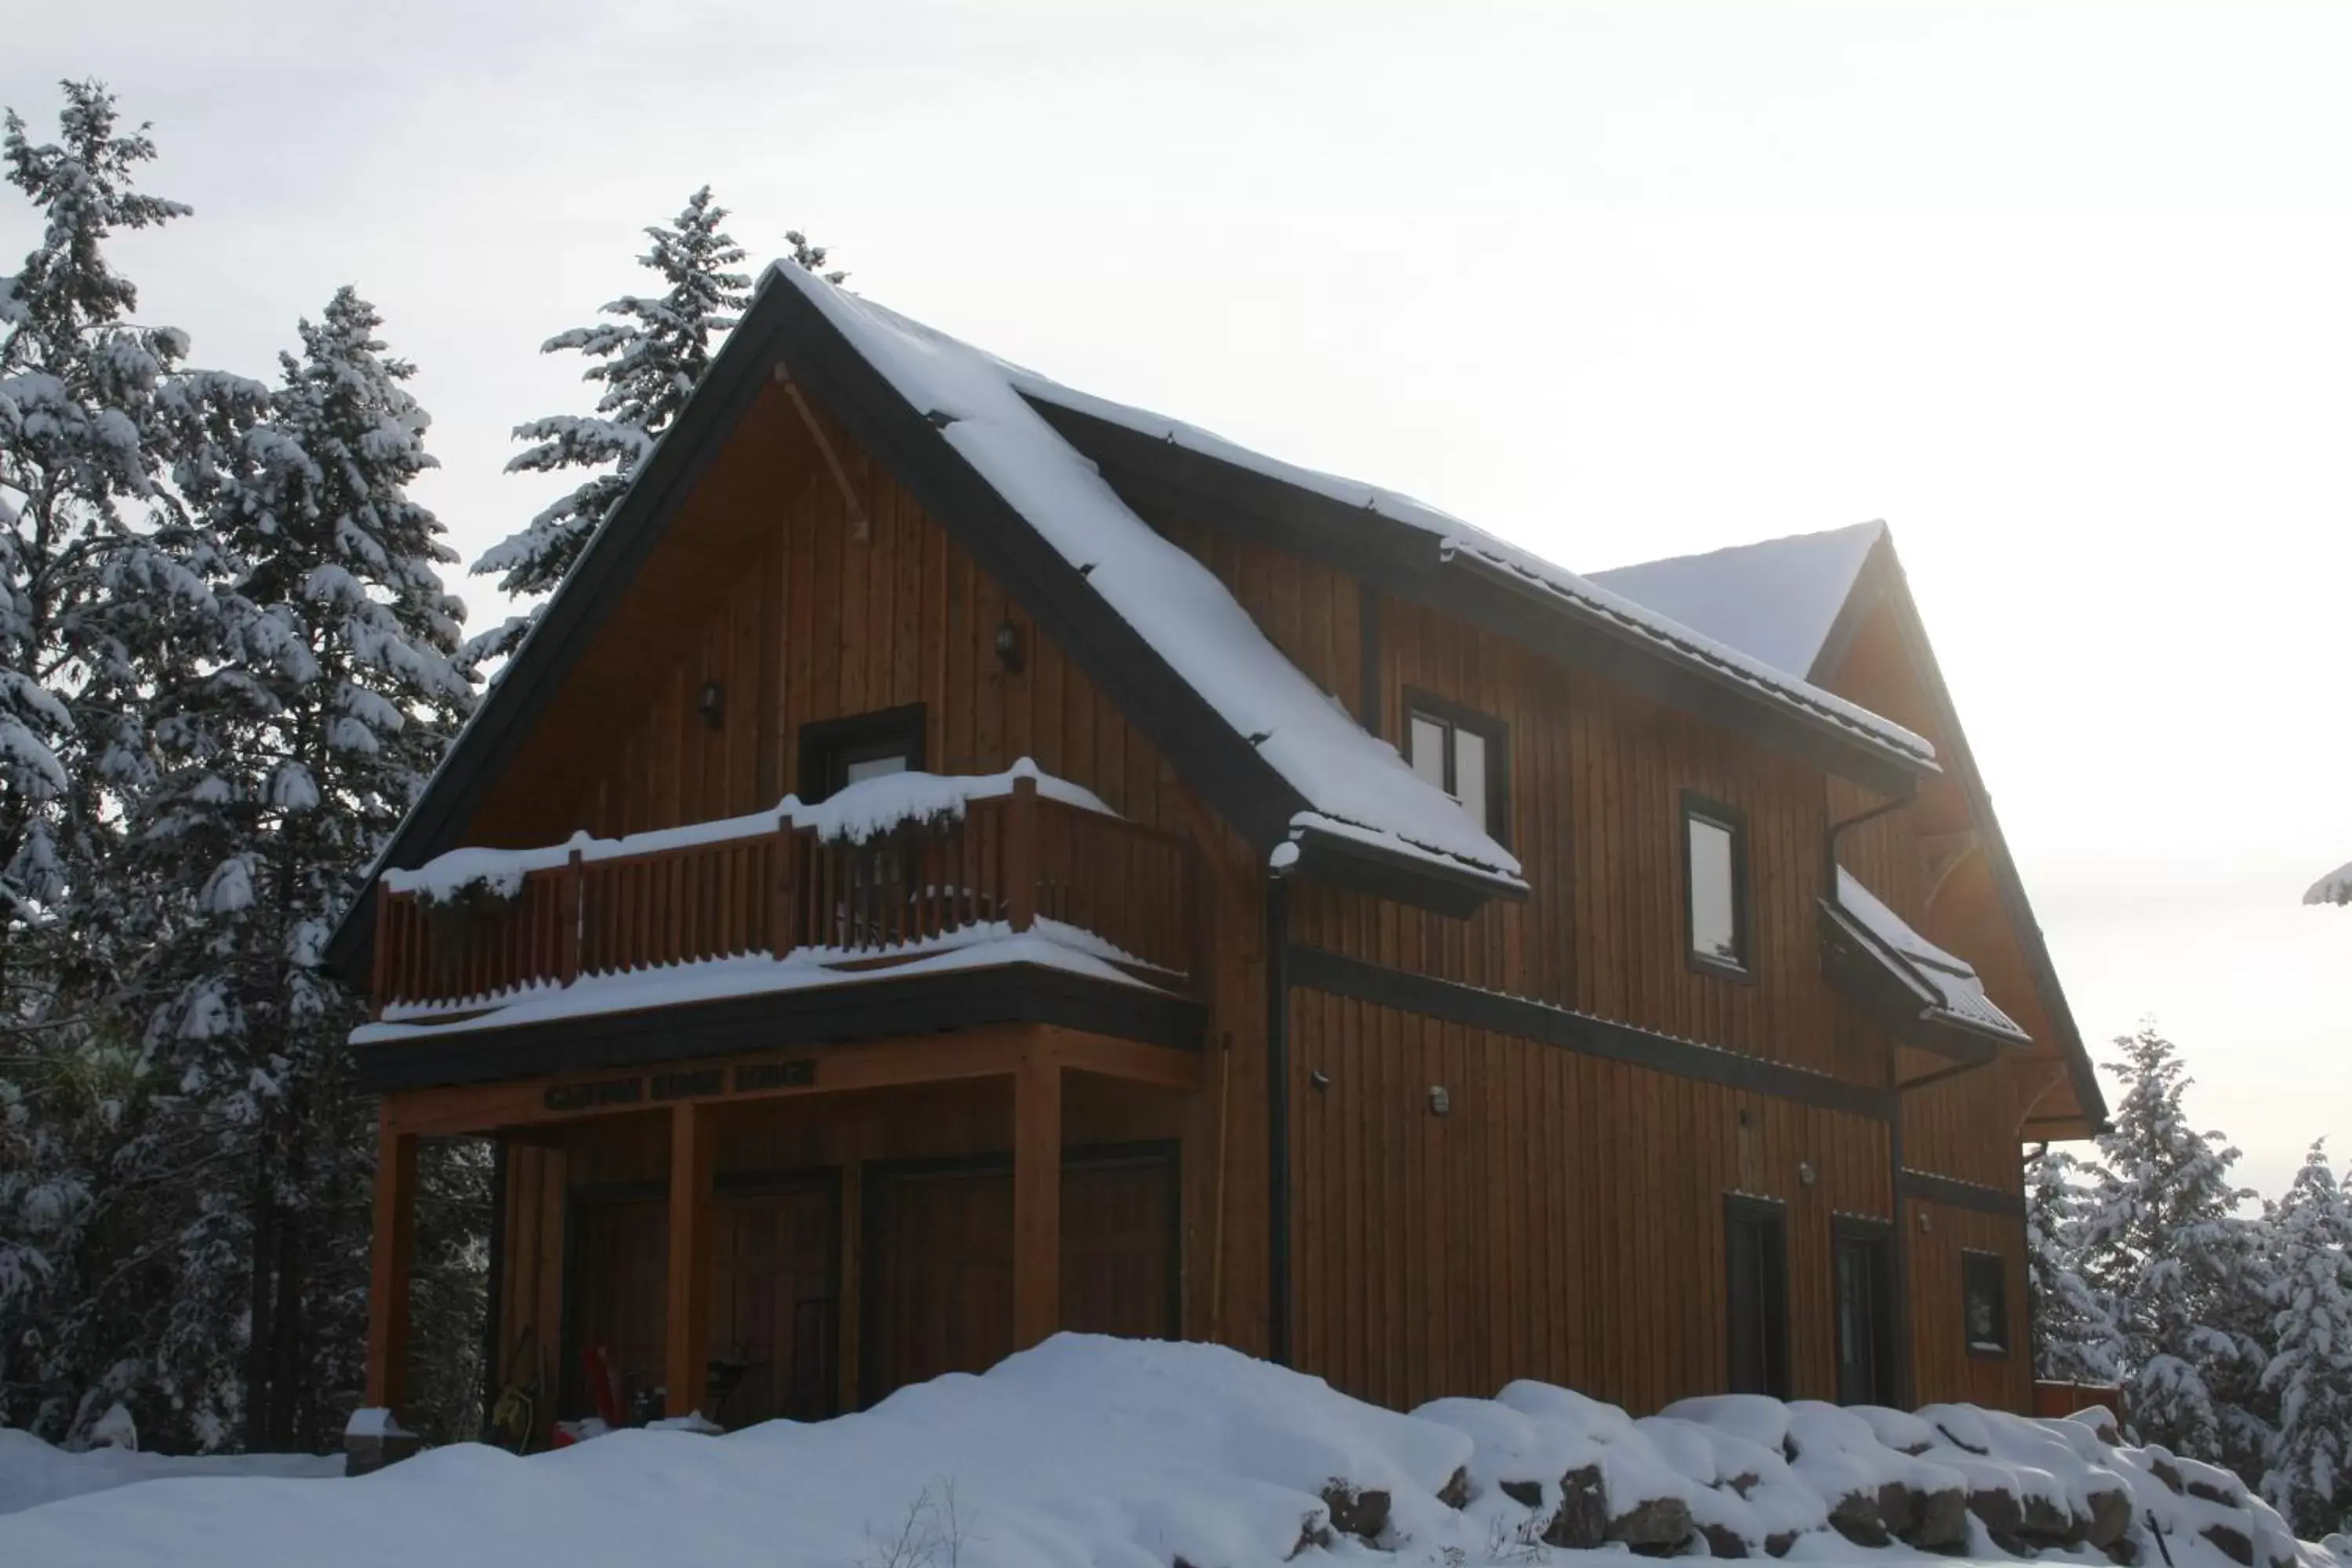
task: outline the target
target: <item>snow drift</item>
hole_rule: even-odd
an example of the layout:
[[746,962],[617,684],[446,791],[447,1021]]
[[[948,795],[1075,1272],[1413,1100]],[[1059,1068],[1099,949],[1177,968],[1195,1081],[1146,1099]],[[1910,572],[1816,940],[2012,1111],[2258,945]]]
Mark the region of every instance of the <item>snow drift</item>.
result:
[[0,1563],[239,1568],[278,1564],[730,1564],[962,1568],[1228,1568],[1322,1560],[1438,1565],[1568,1562],[1585,1551],[1849,1562],[1935,1552],[1993,1562],[2026,1556],[2184,1568],[2352,1568],[2323,1547],[2294,1541],[2274,1513],[2223,1471],[2118,1443],[2104,1413],[2043,1422],[1954,1405],[1902,1413],[1736,1396],[1689,1401],[1643,1419],[1549,1385],[1515,1382],[1492,1400],[1445,1399],[1402,1415],[1221,1347],[1063,1335],[980,1376],[952,1375],[901,1391],[870,1411],[813,1426],[775,1421],[723,1437],[633,1430],[529,1459],[471,1445],[434,1451],[360,1480],[166,1479],[0,1517]]

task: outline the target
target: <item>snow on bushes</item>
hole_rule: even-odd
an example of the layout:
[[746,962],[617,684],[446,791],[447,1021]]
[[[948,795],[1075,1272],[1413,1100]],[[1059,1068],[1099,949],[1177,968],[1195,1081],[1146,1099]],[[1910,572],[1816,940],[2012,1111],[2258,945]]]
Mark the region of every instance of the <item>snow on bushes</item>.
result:
[[1448,1398],[1401,1415],[1221,1347],[1063,1335],[980,1376],[952,1375],[903,1390],[869,1411],[812,1426],[773,1421],[722,1438],[636,1429],[524,1460],[475,1445],[434,1451],[361,1480],[163,1482],[0,1518],[0,1562],[58,1564],[171,1562],[184,1568],[285,1563],[644,1564],[940,1568],[1233,1568],[1328,1561],[1463,1567],[1566,1562],[1578,1551],[1853,1562],[1930,1552],[1997,1562],[2027,1555],[2159,1568],[2352,1568],[2325,1547],[2294,1542],[2273,1512],[2224,1471],[2119,1443],[2104,1411],[2048,1422],[1946,1405],[1911,1414],[1736,1396],[1687,1401],[1644,1419],[1553,1386],[1515,1382],[1491,1400]]

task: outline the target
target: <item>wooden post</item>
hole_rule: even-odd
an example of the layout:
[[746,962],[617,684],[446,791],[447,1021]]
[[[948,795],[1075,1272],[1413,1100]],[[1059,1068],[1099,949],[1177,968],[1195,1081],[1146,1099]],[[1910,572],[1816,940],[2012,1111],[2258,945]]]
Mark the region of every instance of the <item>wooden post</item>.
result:
[[1060,1327],[1060,1205],[1062,1170],[1062,1068],[1045,1045],[1033,1041],[1014,1076],[1013,1177],[1013,1348],[1025,1349],[1051,1336]]
[[1014,779],[1007,814],[1005,850],[1006,902],[1010,927],[1016,931],[1024,931],[1032,928],[1037,912],[1040,862],[1038,796],[1034,776],[1024,775]]
[[417,1151],[417,1136],[395,1131],[388,1106],[379,1111],[378,1162],[374,1193],[366,1373],[366,1401],[370,1407],[395,1408],[404,1401],[410,1320],[409,1299],[414,1250]]
[[710,1258],[712,1247],[712,1188],[714,1131],[711,1112],[706,1105],[688,1100],[673,1107],[669,1203],[666,1363],[666,1415],[675,1417],[696,1413],[703,1400],[708,1379]]
[[581,965],[584,916],[584,877],[582,850],[575,846],[569,851],[560,916],[559,983],[567,987],[577,980]]

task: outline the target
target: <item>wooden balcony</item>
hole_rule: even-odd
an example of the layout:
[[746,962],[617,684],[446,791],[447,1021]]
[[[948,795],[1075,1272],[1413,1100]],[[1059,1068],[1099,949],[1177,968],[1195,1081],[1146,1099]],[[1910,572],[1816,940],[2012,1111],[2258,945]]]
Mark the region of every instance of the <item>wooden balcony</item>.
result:
[[853,837],[791,802],[769,816],[523,852],[462,851],[426,871],[380,881],[373,988],[378,1018],[424,1020],[482,1012],[516,997],[597,978],[749,956],[806,956],[845,970],[903,963],[972,942],[1034,931],[1097,958],[1146,983],[1181,994],[1195,988],[1191,854],[1185,841],[1070,797],[1084,794],[1020,772],[992,779],[933,781],[971,786],[952,808],[875,825]]

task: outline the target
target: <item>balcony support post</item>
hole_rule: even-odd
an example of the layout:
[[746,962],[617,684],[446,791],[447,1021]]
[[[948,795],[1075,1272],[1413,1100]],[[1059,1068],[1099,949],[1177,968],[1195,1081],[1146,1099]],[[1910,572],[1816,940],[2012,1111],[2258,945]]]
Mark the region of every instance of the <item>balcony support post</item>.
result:
[[712,1190],[715,1131],[711,1110],[701,1102],[681,1101],[672,1109],[665,1383],[667,1416],[677,1417],[698,1413],[708,1382],[710,1262],[712,1252]]
[[379,1116],[377,1166],[373,1203],[373,1226],[365,1376],[367,1405],[373,1409],[394,1410],[405,1400],[410,1318],[410,1289],[415,1239],[417,1135],[395,1128],[388,1106]]
[[1059,1328],[1061,1283],[1062,1066],[1048,1042],[1033,1038],[1024,1049],[1014,1077],[1013,1180],[1013,1342],[1016,1349],[1026,1349],[1053,1335]]

